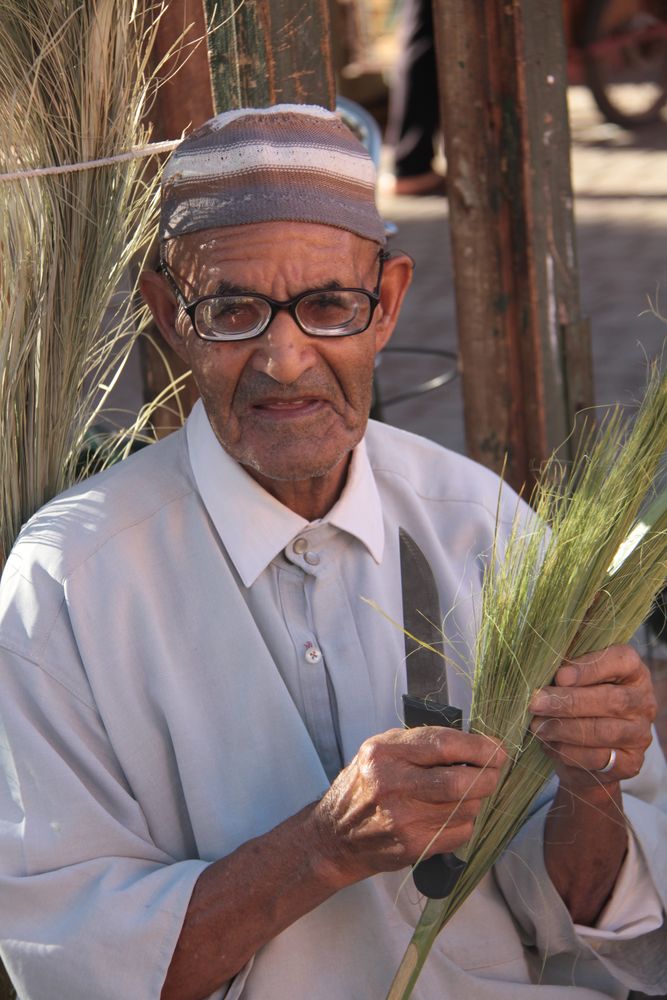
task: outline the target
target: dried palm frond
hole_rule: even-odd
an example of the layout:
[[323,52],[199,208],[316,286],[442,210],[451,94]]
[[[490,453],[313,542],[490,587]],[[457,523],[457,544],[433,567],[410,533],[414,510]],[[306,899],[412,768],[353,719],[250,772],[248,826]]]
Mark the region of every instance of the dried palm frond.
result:
[[667,380],[654,366],[645,398],[630,430],[618,408],[584,438],[571,469],[566,470],[552,457],[539,482],[532,502],[537,515],[527,530],[525,516],[518,518],[503,556],[489,562],[483,586],[481,624],[477,641],[470,730],[500,738],[511,753],[497,789],[482,808],[466,851],[467,866],[450,896],[443,900],[428,900],[388,995],[388,1000],[408,1000],[434,939],[480,881],[524,823],[536,794],[553,771],[551,762],[528,727],[531,719],[528,707],[533,691],[550,683],[562,661],[629,640],[647,616],[667,577],[667,492],[655,492],[667,446]]
[[[60,174],[0,182],[0,438],[2,442],[0,476],[0,556],[7,553],[22,523],[44,502],[83,474],[79,457],[83,443],[127,357],[140,323],[133,289],[116,294],[121,279],[147,246],[156,207],[157,173],[146,169],[146,159],[137,159]],[[98,160],[143,146],[148,138],[143,122],[154,81],[147,67],[157,12],[131,0],[0,0],[0,174]],[[114,319],[102,324],[110,307]]]

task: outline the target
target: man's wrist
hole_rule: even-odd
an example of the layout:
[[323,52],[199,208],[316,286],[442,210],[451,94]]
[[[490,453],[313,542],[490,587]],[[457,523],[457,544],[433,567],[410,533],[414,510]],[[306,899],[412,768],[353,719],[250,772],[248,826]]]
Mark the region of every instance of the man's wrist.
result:
[[592,781],[570,780],[560,777],[559,782],[558,796],[568,796],[572,799],[575,806],[587,806],[610,813],[615,813],[619,815],[619,820],[622,820],[622,814],[621,801],[622,797],[620,781],[613,781],[605,783]]
[[309,859],[313,874],[323,887],[335,892],[361,879],[365,875],[354,872],[349,854],[336,831],[334,822],[324,801],[320,800],[308,807],[308,818],[305,833],[307,838]]
[[617,781],[604,786],[560,786],[546,820],[544,839],[545,864],[550,878],[569,910],[574,923],[593,927],[612,892],[627,850],[627,828],[622,806],[620,786]]

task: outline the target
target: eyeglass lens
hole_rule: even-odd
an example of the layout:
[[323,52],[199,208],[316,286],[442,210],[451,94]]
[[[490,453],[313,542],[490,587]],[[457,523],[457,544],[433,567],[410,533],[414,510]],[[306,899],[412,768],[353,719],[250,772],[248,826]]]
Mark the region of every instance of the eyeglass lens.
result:
[[[357,332],[365,328],[370,320],[371,300],[362,291],[346,290],[329,290],[309,293],[300,298],[294,308],[295,317],[305,332],[321,336],[336,336]],[[255,296],[237,296],[227,295],[204,300],[198,304],[195,315],[198,329],[204,337],[232,339],[249,337],[265,328],[271,317],[271,305],[263,299]]]

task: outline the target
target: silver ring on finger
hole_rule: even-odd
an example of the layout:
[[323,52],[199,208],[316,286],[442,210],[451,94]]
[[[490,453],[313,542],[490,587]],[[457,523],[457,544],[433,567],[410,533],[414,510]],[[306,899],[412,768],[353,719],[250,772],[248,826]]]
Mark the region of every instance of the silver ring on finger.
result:
[[602,768],[596,769],[596,773],[604,774],[610,772],[614,767],[616,762],[617,756],[617,752],[615,749],[611,749],[607,763]]

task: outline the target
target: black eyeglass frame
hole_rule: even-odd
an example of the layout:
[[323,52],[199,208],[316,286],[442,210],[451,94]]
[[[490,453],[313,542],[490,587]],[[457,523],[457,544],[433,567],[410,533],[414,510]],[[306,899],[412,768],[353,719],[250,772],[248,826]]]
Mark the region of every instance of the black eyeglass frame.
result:
[[[293,320],[301,331],[307,335],[327,339],[334,339],[356,335],[365,332],[371,324],[374,313],[380,300],[380,289],[384,264],[391,256],[389,252],[383,249],[378,252],[379,268],[377,281],[373,291],[363,288],[345,288],[313,289],[307,290],[288,300],[275,300],[265,295],[252,291],[230,294],[211,294],[199,297],[188,303],[175,280],[161,254],[156,268],[157,272],[165,276],[173,291],[179,305],[187,315],[197,336],[208,343],[225,343],[253,339],[263,334],[279,311],[288,311]],[[348,333],[325,334],[313,332],[304,328],[296,313],[298,305],[305,297],[327,291],[338,292],[356,292],[365,295],[369,301],[369,313],[367,321],[364,326]],[[270,314],[259,330],[253,333],[234,336],[207,336],[198,330],[195,318],[197,307],[203,302],[215,299],[240,298],[246,296],[258,299],[268,304],[270,308]]]

